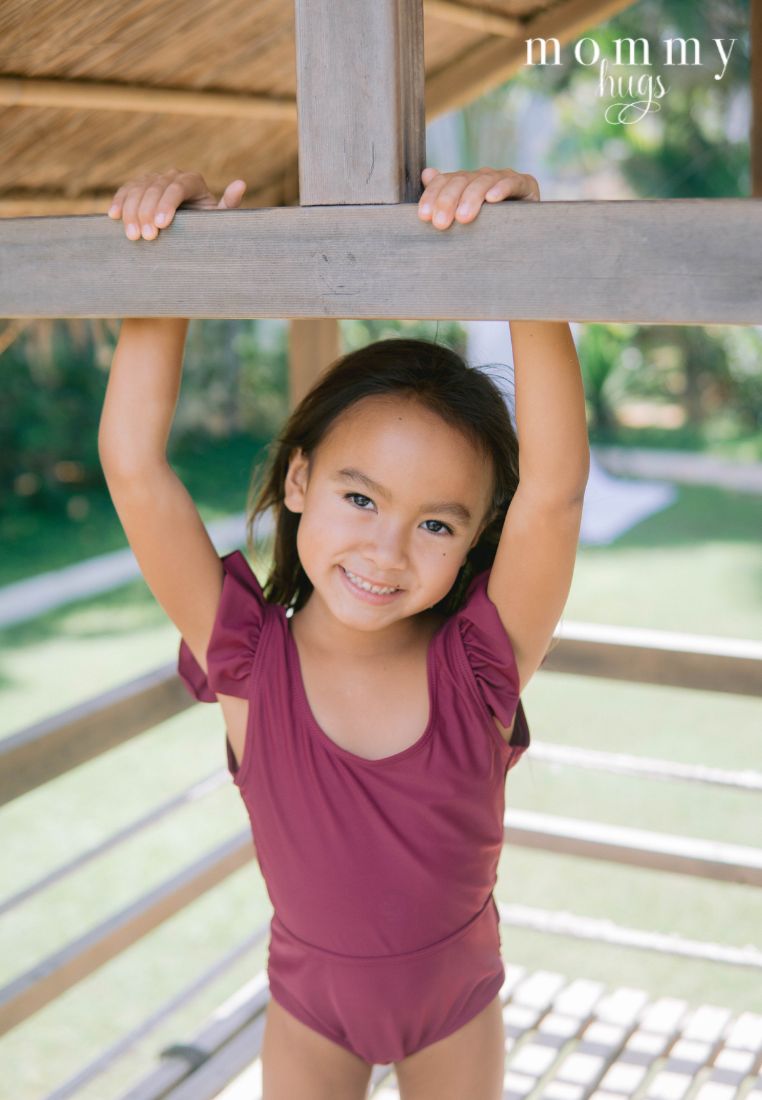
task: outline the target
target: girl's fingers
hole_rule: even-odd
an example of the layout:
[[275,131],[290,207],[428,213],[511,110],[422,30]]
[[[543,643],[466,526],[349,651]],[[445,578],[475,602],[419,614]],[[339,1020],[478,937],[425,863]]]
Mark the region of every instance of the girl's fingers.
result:
[[174,179],[167,183],[164,187],[156,206],[153,221],[160,228],[166,228],[171,222],[176,210],[186,198],[186,185],[179,179]]
[[156,227],[155,218],[159,202],[165,202],[166,195],[172,188],[182,193],[182,189],[175,180],[167,186],[164,177],[158,176],[151,179],[143,192],[138,208],[138,222],[143,238],[148,240],[153,239],[157,236],[159,231]]
[[[438,173],[430,182],[419,200],[418,209],[419,216],[424,220],[430,220],[435,213],[446,207],[442,200],[442,195],[449,186],[452,191],[453,177],[449,174]],[[455,186],[462,187],[467,177],[461,173],[457,178],[459,182]],[[435,221],[436,226],[440,225],[440,221]]]
[[501,201],[507,198],[529,198],[539,202],[540,196],[537,182],[532,175],[517,173],[512,173],[508,176],[502,175],[485,194],[485,200],[490,201]]
[[122,204],[126,190],[126,185],[123,185],[114,193],[108,213],[110,217],[116,218],[121,216],[122,208]]
[[140,239],[141,233],[139,217],[139,208],[146,185],[138,180],[128,185],[122,206],[122,219],[124,223],[127,237],[132,240]]
[[431,220],[437,229],[447,229],[456,217],[462,223],[473,220],[485,202],[498,202],[507,199],[527,199],[540,202],[539,184],[533,176],[508,169],[495,169],[484,167],[474,172],[438,173],[432,177],[419,201],[418,213],[421,220]]
[[[443,181],[431,197],[431,212],[432,222],[436,228],[445,229],[451,224],[460,198],[469,184],[469,175],[465,173],[453,173],[443,177]],[[438,179],[434,181],[434,185],[441,183]]]
[[217,208],[226,209],[230,209],[238,206],[242,198],[247,186],[245,181],[239,179],[230,183],[225,190]]

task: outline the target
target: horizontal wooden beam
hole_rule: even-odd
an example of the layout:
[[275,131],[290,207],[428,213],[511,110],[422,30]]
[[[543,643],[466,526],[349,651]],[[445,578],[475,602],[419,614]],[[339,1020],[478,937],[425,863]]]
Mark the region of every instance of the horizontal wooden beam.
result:
[[0,740],[0,805],[58,777],[154,727],[193,705],[194,701],[176,674],[176,665],[166,664],[52,715]]
[[52,1001],[229,877],[254,857],[251,833],[247,828],[205,853],[192,864],[181,869],[76,938],[56,950],[0,989],[0,1036]]
[[122,226],[101,215],[0,220],[0,317],[89,317],[174,316],[220,318],[276,317],[522,319],[691,324],[762,324],[762,202],[758,199],[674,199],[670,200],[506,202],[484,207],[475,222],[440,231],[419,220],[415,203],[222,211],[179,210],[171,228],[154,241],[128,241]]
[[[176,664],[171,662],[1,739],[0,744],[0,806],[11,801],[196,704],[177,675]],[[713,691],[731,690],[739,695],[758,696],[761,692],[762,643],[752,640],[698,636],[691,645],[690,636],[564,620],[553,635],[559,642],[542,665],[541,672],[548,671]]]
[[278,98],[261,95],[226,93],[88,81],[0,77],[0,105],[7,107],[26,107],[59,108],[82,111],[108,110],[147,113],[188,115],[198,117],[239,118],[249,120],[272,120],[297,123],[296,101],[292,98]]
[[562,643],[550,652],[541,667],[547,671],[709,691],[762,697],[762,642],[752,639],[740,639],[596,623],[562,622],[558,632]]
[[506,15],[493,11],[488,11],[451,0],[424,0],[423,10],[426,17],[432,17],[448,23],[487,34],[508,38],[515,38],[521,35],[527,26],[527,21],[515,16]]
[[620,864],[714,880],[762,887],[762,848],[758,848],[622,826],[513,808],[504,820],[504,844],[535,848],[560,854],[597,859]]
[[[438,71],[426,75],[426,106],[427,120],[460,108],[505,82],[526,65],[527,39],[557,37],[560,47],[590,31],[632,5],[633,0],[562,0],[523,23],[520,33],[515,36],[505,33],[500,36],[496,26],[489,27],[489,35],[448,62]],[[552,60],[552,48],[548,54]]]

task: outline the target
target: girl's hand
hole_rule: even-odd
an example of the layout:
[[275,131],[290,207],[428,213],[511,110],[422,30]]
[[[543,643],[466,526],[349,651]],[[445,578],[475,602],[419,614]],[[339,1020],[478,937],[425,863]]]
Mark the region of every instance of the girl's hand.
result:
[[516,172],[510,169],[483,168],[470,172],[441,173],[436,168],[426,167],[421,176],[425,189],[419,201],[418,213],[421,220],[431,221],[436,228],[447,229],[455,216],[460,223],[468,223],[477,216],[484,201],[499,202],[508,199],[526,199],[532,201],[540,201],[540,192],[538,182],[533,176]]
[[114,195],[108,216],[114,219],[124,219],[126,236],[131,240],[152,239],[158,235],[159,229],[168,227],[171,223],[175,210],[181,206],[190,209],[232,209],[238,206],[246,189],[246,182],[240,179],[235,180],[228,185],[219,202],[211,194],[202,176],[194,172],[181,172],[175,169],[162,173],[150,173],[128,182],[118,189]]

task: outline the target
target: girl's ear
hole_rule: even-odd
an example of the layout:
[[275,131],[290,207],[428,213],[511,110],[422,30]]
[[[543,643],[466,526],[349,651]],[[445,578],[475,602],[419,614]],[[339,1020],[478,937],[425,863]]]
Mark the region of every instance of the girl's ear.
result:
[[291,512],[300,513],[304,510],[304,496],[307,488],[308,472],[308,459],[300,447],[291,452],[284,482],[284,503]]

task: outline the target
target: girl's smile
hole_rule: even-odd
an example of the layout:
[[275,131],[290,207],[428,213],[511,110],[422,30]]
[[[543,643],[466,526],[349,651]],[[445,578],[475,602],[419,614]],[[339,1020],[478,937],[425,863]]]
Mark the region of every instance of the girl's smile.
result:
[[351,574],[342,566],[338,566],[345,585],[356,597],[368,603],[375,604],[386,604],[392,602],[396,596],[400,595],[403,589],[398,588],[391,592],[377,592],[363,586],[361,578],[356,574]]

